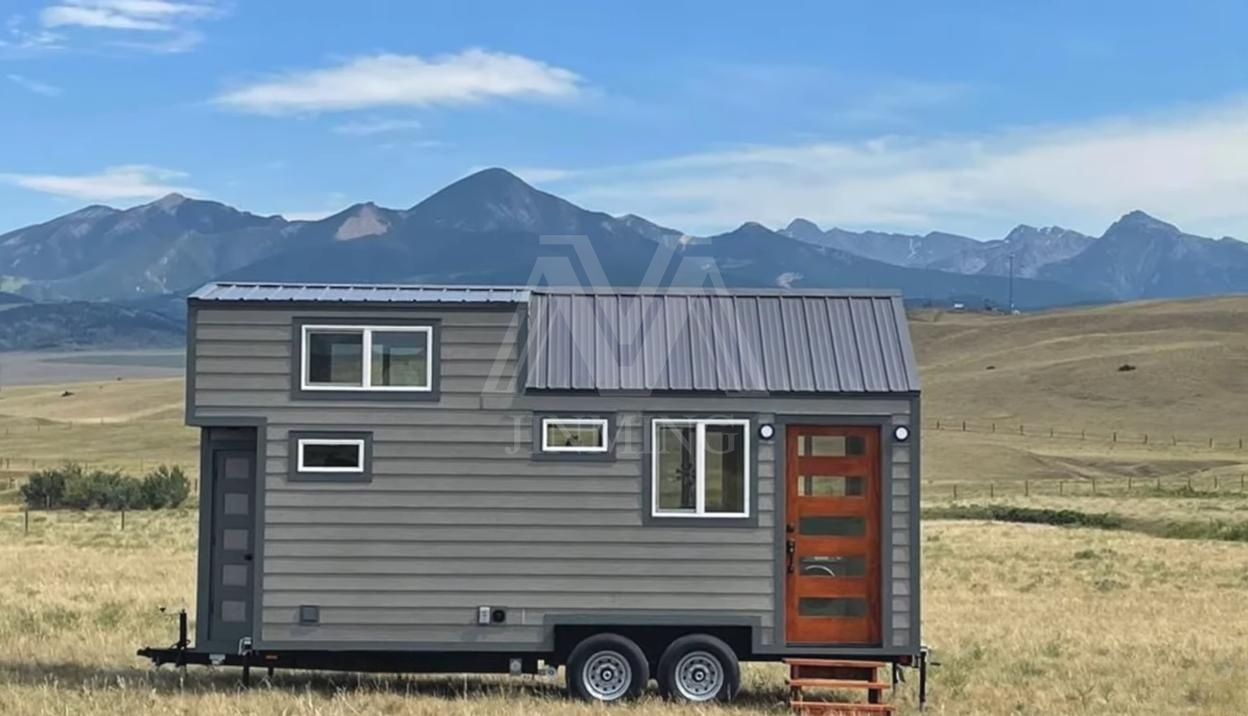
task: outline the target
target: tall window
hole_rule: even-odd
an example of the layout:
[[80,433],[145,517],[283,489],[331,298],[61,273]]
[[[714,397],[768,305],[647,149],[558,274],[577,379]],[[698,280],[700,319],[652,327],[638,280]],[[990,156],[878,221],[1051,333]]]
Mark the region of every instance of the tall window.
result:
[[657,516],[686,517],[745,517],[749,515],[749,421],[732,419],[655,419],[652,423],[652,515]]
[[432,328],[428,326],[344,326],[304,325],[302,336],[302,390],[430,391],[432,381]]

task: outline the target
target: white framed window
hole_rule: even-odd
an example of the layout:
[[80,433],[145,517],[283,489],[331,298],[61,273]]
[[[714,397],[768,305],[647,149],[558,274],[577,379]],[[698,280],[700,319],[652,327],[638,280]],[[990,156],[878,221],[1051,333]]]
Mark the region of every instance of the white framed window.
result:
[[299,438],[297,442],[297,470],[301,473],[363,473],[365,469],[365,439],[315,438]]
[[608,441],[608,420],[604,418],[542,418],[540,427],[541,439],[541,452],[546,453],[607,453],[609,448]]
[[657,517],[741,518],[750,515],[750,421],[745,419],[713,419],[655,418],[651,424],[651,515]]
[[301,335],[301,389],[307,391],[374,391],[431,392],[433,380],[432,369],[433,339],[431,325],[413,326],[303,325]]

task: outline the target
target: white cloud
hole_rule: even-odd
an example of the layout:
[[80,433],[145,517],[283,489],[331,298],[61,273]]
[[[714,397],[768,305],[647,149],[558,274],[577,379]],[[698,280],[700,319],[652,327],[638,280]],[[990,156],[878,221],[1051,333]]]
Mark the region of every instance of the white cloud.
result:
[[799,215],[829,226],[920,231],[938,229],[988,237],[1000,236],[1016,222],[1056,223],[1097,234],[1127,210],[1140,208],[1200,234],[1248,236],[1248,101],[1233,101],[1216,106],[1193,108],[1167,116],[1104,119],[1077,126],[1027,128],[975,136],[928,138],[894,136],[855,142],[826,141],[741,147],[612,167],[555,171],[564,193],[578,201],[614,212],[636,212],[663,223],[698,232],[724,230],[750,219],[779,226]]
[[96,174],[72,175],[26,174],[0,174],[0,180],[12,184],[40,192],[87,201],[101,201],[127,199],[153,199],[173,192],[199,194],[197,190],[173,183],[187,176],[184,172],[137,164],[109,167]]
[[354,58],[336,66],[322,69],[291,72],[229,91],[215,98],[220,105],[239,111],[274,115],[306,112],[354,110],[379,107],[417,107],[477,103],[491,99],[525,97],[554,99],[571,97],[580,91],[581,79],[573,72],[522,56],[470,48],[460,53],[427,59],[414,55],[381,54]]
[[333,132],[341,134],[363,136],[378,134],[418,130],[423,126],[418,120],[410,119],[377,119],[349,122],[334,127]]
[[21,87],[33,93],[49,97],[55,97],[61,95],[63,90],[59,87],[32,79],[23,75],[17,74],[7,74],[7,79]]
[[[39,22],[45,29],[107,31],[124,39],[108,41],[110,45],[149,52],[164,53],[184,52],[196,46],[203,38],[194,28],[195,23],[224,14],[215,0],[201,0],[189,2],[170,0],[58,0],[43,9],[39,14]],[[154,40],[137,40],[135,36],[150,36],[158,38]]]
[[197,3],[175,2],[168,0],[66,0],[61,3],[48,6],[41,11],[40,20],[45,27],[57,27],[72,26],[103,29],[150,31],[172,31],[178,28],[177,23],[183,19],[201,18],[212,14],[213,8],[209,5]]

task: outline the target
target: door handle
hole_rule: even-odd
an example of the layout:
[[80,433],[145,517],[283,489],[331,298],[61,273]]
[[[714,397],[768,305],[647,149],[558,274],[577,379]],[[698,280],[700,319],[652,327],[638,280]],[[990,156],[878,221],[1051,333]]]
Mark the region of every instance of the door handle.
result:
[[249,553],[248,554],[244,554],[243,557],[244,561],[250,562],[253,561],[253,555]]

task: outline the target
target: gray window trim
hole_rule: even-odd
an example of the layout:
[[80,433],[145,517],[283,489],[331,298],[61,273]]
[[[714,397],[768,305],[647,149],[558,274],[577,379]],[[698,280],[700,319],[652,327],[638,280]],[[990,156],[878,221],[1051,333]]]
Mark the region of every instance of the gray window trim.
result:
[[[357,314],[343,315],[324,314],[315,316],[299,316],[292,319],[291,353],[292,361],[290,368],[291,386],[291,399],[298,401],[321,401],[326,400],[388,402],[436,402],[440,400],[440,376],[441,320],[425,318],[404,319],[400,318],[365,317]],[[389,390],[361,388],[308,390],[303,388],[302,381],[304,369],[303,338],[304,327],[326,325],[346,328],[397,327],[428,328],[430,333],[430,382],[427,390]]]
[[[616,460],[616,448],[618,441],[619,424],[615,413],[534,412],[532,416],[532,460],[537,461],[612,462]],[[605,432],[607,443],[607,451],[591,452],[563,451],[543,451],[543,424],[544,420],[600,420],[606,422]]]
[[[288,470],[288,482],[315,482],[348,483],[371,482],[372,478],[373,448],[373,433],[364,431],[289,431],[288,436],[288,452],[287,456]],[[357,440],[363,442],[363,459],[362,470],[358,472],[300,472],[299,467],[299,441],[308,439],[317,440]]]
[[[733,527],[746,528],[757,527],[759,523],[759,450],[757,430],[759,419],[756,413],[670,412],[644,412],[642,416],[642,435],[643,447],[640,462],[642,524],[669,527]],[[747,421],[746,432],[749,442],[747,464],[748,474],[747,495],[749,508],[746,517],[709,517],[705,515],[676,516],[653,513],[653,421],[658,420],[704,420],[709,419]]]

